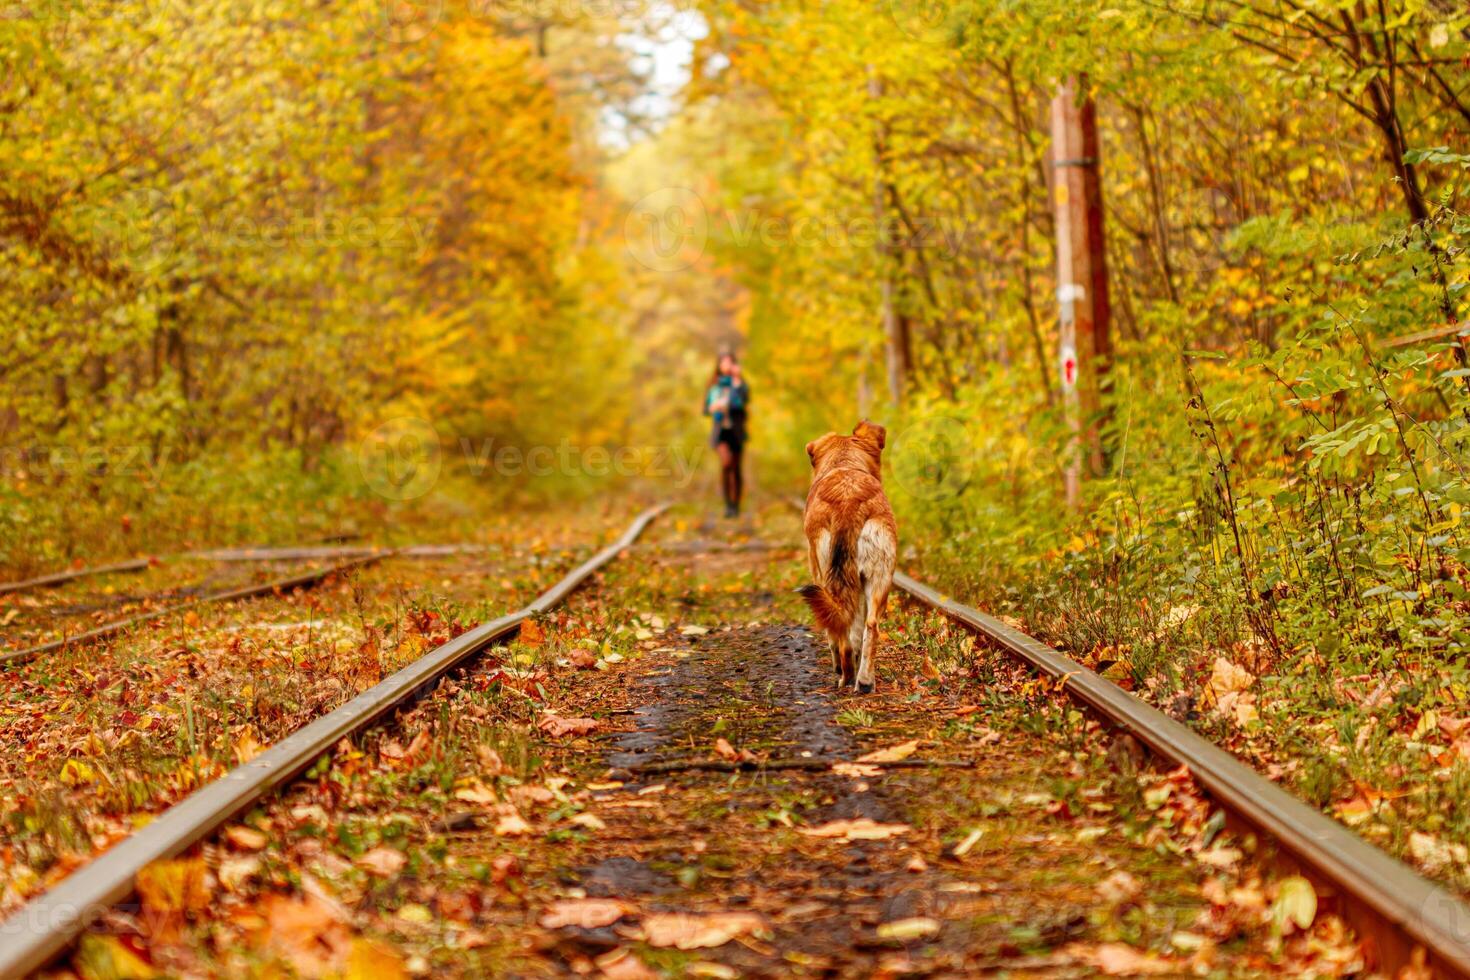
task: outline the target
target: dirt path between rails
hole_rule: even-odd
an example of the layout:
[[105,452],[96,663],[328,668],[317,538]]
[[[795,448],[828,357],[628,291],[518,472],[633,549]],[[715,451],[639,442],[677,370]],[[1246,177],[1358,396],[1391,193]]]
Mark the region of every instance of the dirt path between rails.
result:
[[[795,518],[775,504],[754,521],[724,526],[678,511],[596,583],[514,645],[449,683],[392,727],[363,738],[169,874],[201,874],[208,907],[119,912],[79,959],[136,950],[163,969],[243,973],[283,964],[304,975],[348,974],[367,963],[375,973],[519,976],[944,976],[1229,975],[1352,971],[1362,959],[1326,905],[1307,928],[1272,926],[1279,888],[1257,868],[1249,846],[1224,832],[1185,774],[1134,770],[1102,732],[1027,676],[921,609],[893,609],[874,696],[836,692],[825,654],[791,590],[803,579]],[[734,771],[671,767],[737,763],[741,759],[839,768]],[[889,768],[857,761],[873,752],[958,766]]]

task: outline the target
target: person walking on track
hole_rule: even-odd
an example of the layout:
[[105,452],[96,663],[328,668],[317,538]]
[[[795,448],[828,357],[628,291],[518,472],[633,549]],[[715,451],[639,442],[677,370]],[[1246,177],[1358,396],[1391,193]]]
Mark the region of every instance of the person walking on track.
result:
[[719,356],[704,402],[704,414],[713,418],[711,444],[718,454],[721,466],[721,486],[725,504],[725,516],[732,518],[738,516],[743,489],[742,458],[747,436],[747,416],[750,392],[734,352],[724,351]]

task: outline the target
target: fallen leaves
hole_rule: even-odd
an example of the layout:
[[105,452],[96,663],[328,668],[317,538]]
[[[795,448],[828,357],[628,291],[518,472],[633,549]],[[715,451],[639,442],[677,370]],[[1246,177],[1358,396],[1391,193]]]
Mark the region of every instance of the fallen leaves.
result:
[[1308,880],[1300,876],[1289,876],[1277,884],[1277,896],[1271,907],[1272,920],[1278,934],[1287,932],[1289,925],[1301,930],[1309,929],[1315,919],[1318,905],[1316,891]]
[[555,739],[569,735],[578,736],[587,735],[601,727],[597,720],[589,718],[567,718],[552,714],[548,714],[537,725],[538,730]]
[[203,859],[197,857],[152,862],[137,873],[136,887],[143,905],[154,912],[172,916],[198,911],[208,906],[211,897],[207,879],[207,868]]
[[380,846],[371,849],[358,857],[354,864],[375,877],[386,879],[394,876],[406,865],[407,859],[403,852],[390,847]]
[[265,896],[259,907],[265,924],[255,939],[257,945],[265,951],[282,959],[303,976],[316,977],[324,975],[345,961],[350,951],[351,935],[332,904],[314,895],[291,896],[279,894]]
[[981,839],[984,833],[983,828],[977,828],[972,830],[958,843],[951,849],[946,849],[946,856],[958,859],[965,857]]
[[530,648],[539,648],[545,644],[546,638],[543,628],[534,620],[526,619],[520,623],[517,640],[520,645]]
[[1131,900],[1142,891],[1143,885],[1136,877],[1126,871],[1118,870],[1097,884],[1096,890],[1100,898],[1111,905],[1117,905]]
[[725,912],[702,914],[676,912],[648,914],[644,918],[636,936],[653,947],[689,950],[721,946],[742,935],[761,933],[765,930],[764,920],[757,914],[746,912]]
[[871,752],[859,757],[856,761],[860,763],[873,763],[877,764],[898,762],[908,758],[915,753],[921,744],[919,740],[911,740],[892,747]]
[[535,829],[517,812],[511,807],[508,812],[503,814],[496,824],[493,831],[496,836],[510,837],[525,836],[532,834]]
[[909,833],[912,829],[906,824],[885,824],[876,822],[868,818],[832,821],[813,828],[802,828],[798,831],[807,837],[841,839],[848,842],[884,840]]
[[655,947],[688,950],[721,946],[740,936],[765,932],[765,923],[761,916],[747,912],[694,913],[690,912],[658,912],[642,913],[631,903],[615,898],[577,898],[555,901],[544,909],[538,920],[540,927],[551,930],[571,927],[589,929],[605,928],[625,919],[641,919],[637,924],[619,928],[620,934]]
[[1239,726],[1257,720],[1254,695],[1246,692],[1257,680],[1254,675],[1223,657],[1217,657],[1214,662],[1211,676],[1206,686],[1207,699],[1214,704],[1214,710],[1222,716],[1233,718]]
[[260,830],[243,825],[236,824],[227,827],[223,834],[224,840],[234,848],[238,850],[252,852],[260,851],[266,847],[269,841],[268,836]]
[[1463,865],[1470,862],[1470,850],[1463,845],[1449,843],[1429,834],[1417,831],[1410,834],[1408,842],[1409,853],[1416,862],[1427,871],[1434,872],[1454,864]]
[[614,899],[574,899],[554,902],[543,911],[538,923],[545,929],[556,929],[572,926],[587,929],[594,929],[608,926],[627,916],[636,914],[636,908],[623,901]]
[[747,749],[736,750],[727,739],[721,737],[716,740],[713,750],[718,757],[732,762],[755,763],[760,761],[760,757],[753,752]]
[[74,788],[96,782],[98,778],[96,771],[82,760],[73,758],[66,761],[61,768],[58,779],[67,787]]
[[380,758],[391,765],[406,769],[411,769],[428,756],[431,746],[431,739],[427,730],[420,730],[411,741],[407,749],[394,740],[385,741],[379,749]]
[[927,938],[937,935],[942,929],[941,923],[935,919],[924,917],[912,917],[881,924],[876,928],[878,939],[901,942]]
[[482,805],[493,805],[498,802],[498,798],[493,788],[489,787],[480,778],[473,777],[460,781],[455,790],[454,795],[455,799],[464,802]]
[[341,907],[326,898],[309,891],[297,897],[280,894],[270,894],[261,901],[259,911],[262,924],[251,937],[252,945],[266,954],[279,958],[300,976],[308,978],[341,977],[347,980],[394,980],[407,976],[404,965],[396,953],[374,942],[355,936]]
[[258,876],[262,868],[261,858],[253,856],[248,856],[222,859],[216,871],[216,876],[222,888],[229,892],[236,893],[243,891],[246,886]]
[[1068,947],[1067,952],[1078,960],[1089,963],[1102,973],[1111,976],[1127,976],[1154,975],[1180,972],[1181,966],[1157,955],[1122,943],[1103,943],[1092,947]]
[[129,940],[119,936],[91,933],[83,933],[73,960],[80,975],[90,978],[107,978],[111,980],[148,980],[161,975],[145,957],[131,945]]

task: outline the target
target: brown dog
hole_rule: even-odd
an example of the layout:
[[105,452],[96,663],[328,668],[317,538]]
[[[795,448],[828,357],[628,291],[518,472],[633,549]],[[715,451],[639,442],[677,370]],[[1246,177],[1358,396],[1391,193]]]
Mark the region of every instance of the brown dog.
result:
[[805,532],[809,545],[809,563],[814,583],[799,590],[812,609],[818,623],[830,639],[834,670],[841,686],[851,683],[862,693],[873,691],[879,622],[892,584],[897,548],[896,521],[881,484],[881,455],[887,434],[884,428],[864,420],[855,427],[852,437],[829,433],[806,445],[814,472],[805,510]]

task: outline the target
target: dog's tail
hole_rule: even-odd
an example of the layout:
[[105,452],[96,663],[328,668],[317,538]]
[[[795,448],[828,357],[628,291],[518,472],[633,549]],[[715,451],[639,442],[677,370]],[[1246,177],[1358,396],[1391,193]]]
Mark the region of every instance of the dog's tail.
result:
[[832,538],[831,551],[827,565],[825,583],[806,585],[796,591],[808,602],[819,625],[832,634],[845,633],[854,611],[843,604],[843,599],[856,596],[859,588],[859,574],[855,560],[853,535],[839,533]]
[[825,631],[831,634],[843,633],[847,627],[847,621],[840,606],[829,591],[823,587],[812,583],[801,587],[797,591],[808,603],[819,626]]

